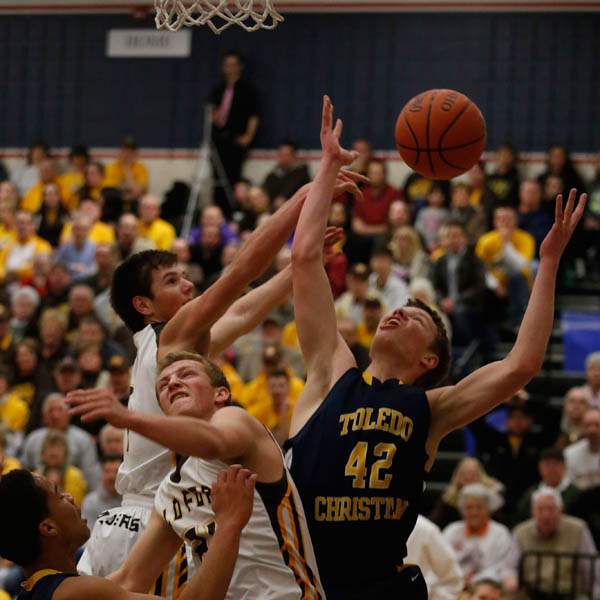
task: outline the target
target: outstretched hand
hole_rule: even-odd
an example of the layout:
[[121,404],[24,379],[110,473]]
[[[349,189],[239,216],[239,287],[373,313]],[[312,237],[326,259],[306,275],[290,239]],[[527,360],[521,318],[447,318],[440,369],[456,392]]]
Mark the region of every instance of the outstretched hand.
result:
[[555,220],[553,226],[544,239],[540,248],[540,258],[553,259],[559,261],[574,231],[584,212],[587,199],[587,194],[582,194],[575,208],[575,202],[577,195],[577,189],[571,189],[567,202],[563,212],[563,198],[562,194],[558,195],[556,199],[555,210]]
[[217,527],[229,526],[240,532],[248,521],[252,513],[256,475],[238,465],[232,465],[219,472],[216,482],[212,485],[211,496],[211,506],[216,518]]
[[80,416],[81,422],[89,422],[101,419],[105,420],[112,425],[118,428],[128,428],[130,412],[121,404],[110,390],[106,389],[99,389],[83,390],[79,389],[68,393],[66,397],[66,402],[71,407],[68,413],[72,416]]
[[333,106],[329,97],[326,94],[323,99],[322,121],[320,137],[324,158],[335,161],[342,166],[351,164],[358,156],[358,152],[343,149],[340,144],[340,138],[343,128],[342,120],[338,118],[333,128]]

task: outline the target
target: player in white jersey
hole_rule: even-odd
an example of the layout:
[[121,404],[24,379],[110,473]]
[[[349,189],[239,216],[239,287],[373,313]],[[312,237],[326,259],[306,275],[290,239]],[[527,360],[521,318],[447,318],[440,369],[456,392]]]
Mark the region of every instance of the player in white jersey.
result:
[[176,466],[160,485],[155,501],[155,510],[149,524],[125,563],[112,578],[131,591],[144,591],[177,551],[182,539],[192,547],[196,563],[200,563],[215,530],[214,515],[211,505],[210,488],[222,469],[235,462],[257,474],[253,513],[241,536],[239,553],[227,597],[231,600],[315,600],[324,597],[302,506],[292,480],[285,466],[280,448],[268,430],[255,418],[242,409],[230,405],[230,392],[227,380],[218,366],[196,353],[176,352],[168,355],[160,362],[157,388],[160,405],[166,416],[135,412],[125,408],[105,390],[76,391],[70,394],[73,411],[86,421],[101,418],[118,427],[127,428],[153,440],[177,453]]
[[[289,267],[258,288],[235,301],[248,285],[265,270],[278,250],[289,237],[309,188],[304,186],[262,226],[253,233],[221,278],[199,297],[192,300],[193,286],[184,276],[174,254],[161,251],[147,251],[134,255],[119,265],[114,275],[111,296],[113,307],[134,334],[137,356],[132,371],[132,393],[128,402],[131,409],[149,414],[161,414],[154,390],[157,359],[172,351],[196,351],[215,358],[241,335],[255,328],[273,308],[282,302],[291,290],[291,271]],[[119,567],[148,522],[155,494],[161,481],[172,466],[169,454],[163,447],[128,430],[126,435],[124,460],[117,479],[117,489],[123,497],[122,507],[103,513],[97,522],[78,567],[83,574],[106,575]],[[170,575],[166,573],[156,582],[155,593],[177,596],[179,584],[184,582],[187,565],[183,552],[170,567]],[[335,196],[346,192],[359,193],[354,182],[345,175],[338,179]],[[336,242],[336,232],[332,232],[328,243]]]

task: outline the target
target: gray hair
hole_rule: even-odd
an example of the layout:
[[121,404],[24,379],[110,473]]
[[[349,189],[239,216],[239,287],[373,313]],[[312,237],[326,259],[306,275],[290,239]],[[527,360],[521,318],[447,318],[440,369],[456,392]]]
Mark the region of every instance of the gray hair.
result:
[[600,363],[600,351],[596,351],[587,355],[585,362],[585,366],[587,370],[592,364],[596,363]]
[[40,297],[37,291],[33,287],[29,286],[25,286],[18,289],[12,296],[11,303],[14,307],[19,298],[25,298],[29,300],[33,303],[35,308],[39,307],[40,301]]
[[65,400],[65,396],[63,394],[55,392],[48,395],[44,398],[42,405],[42,414],[43,414],[47,411],[48,405],[51,402],[55,400],[61,400],[64,404]]
[[503,503],[498,493],[492,489],[480,483],[472,483],[463,487],[459,493],[458,498],[458,504],[461,514],[464,510],[464,506],[467,498],[479,498],[484,500],[490,513],[495,512]]
[[116,427],[108,423],[102,427],[99,433],[99,443],[101,448],[104,448],[107,438],[113,431],[118,433],[123,434],[123,430]]
[[532,510],[539,499],[547,497],[553,499],[558,509],[562,511],[563,507],[563,500],[561,494],[555,489],[548,486],[540,486],[532,495],[531,500],[531,504]]

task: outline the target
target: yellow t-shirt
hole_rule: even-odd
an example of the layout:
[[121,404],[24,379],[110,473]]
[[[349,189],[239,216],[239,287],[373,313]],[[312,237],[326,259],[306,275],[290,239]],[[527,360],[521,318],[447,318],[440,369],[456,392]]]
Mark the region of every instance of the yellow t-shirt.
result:
[[[490,231],[480,237],[476,245],[476,253],[483,261],[491,272],[503,285],[506,284],[508,278],[501,266],[496,266],[502,257],[504,243],[498,231]],[[512,235],[511,241],[517,252],[530,262],[533,258],[535,253],[535,239],[527,232],[516,228]],[[522,270],[523,275],[528,278],[531,274],[527,267]]]
[[[3,467],[1,475],[4,475],[11,471],[22,468],[22,466],[19,460],[13,457],[5,456],[4,459]],[[0,599],[1,600],[1,596]]]
[[[91,228],[88,237],[89,240],[97,244],[110,244],[114,243],[116,238],[114,228],[107,224],[100,221],[97,221]],[[63,227],[60,239],[61,244],[67,243],[72,234],[72,223],[66,223]]]
[[13,431],[23,431],[29,420],[29,409],[28,404],[14,391],[6,395],[5,399],[0,401],[0,422]]
[[87,483],[81,470],[73,466],[68,466],[64,476],[64,491],[67,493],[72,495],[77,506],[80,507],[87,491]]
[[[125,183],[125,172],[124,165],[118,160],[107,166],[105,175],[104,186],[107,187],[114,187],[119,188]],[[147,168],[140,162],[137,161],[132,164],[131,168],[135,182],[145,190],[148,188],[149,178]]]
[[358,325],[357,330],[357,342],[364,346],[365,348],[370,349],[372,341],[375,335],[375,331],[370,332],[367,327],[364,321]]
[[285,325],[282,334],[282,345],[294,349],[299,349],[300,347],[297,328],[295,321],[293,321]]
[[232,399],[239,402],[243,391],[244,384],[241,378],[235,369],[231,364],[225,362],[219,365],[225,376],[229,384],[231,392]]
[[[46,184],[39,182],[27,191],[21,203],[21,209],[34,214],[40,210],[42,203],[43,190]],[[63,188],[60,184],[58,178],[54,183],[58,184],[61,198],[61,203],[65,208],[69,209],[69,205],[65,197]]]
[[58,181],[65,203],[65,204],[70,212],[78,208],[79,204],[78,190],[84,186],[85,180],[83,173],[76,171],[71,171],[59,176]]
[[[267,376],[264,370],[254,379],[245,385],[241,395],[239,401],[249,412],[269,428],[277,426],[278,419],[273,406],[273,402],[268,389]],[[290,377],[290,410],[292,410],[304,388],[304,382],[299,378],[293,375],[293,371],[288,368],[287,370]]]
[[[34,234],[26,243],[21,245],[18,240],[8,245],[0,252],[0,281],[6,277],[7,271],[8,261],[13,250],[16,252],[22,252],[29,243],[33,242],[33,256],[40,254],[52,254],[52,246],[45,240]],[[20,279],[31,277],[32,273],[33,261],[27,261],[16,272],[17,277]]]
[[0,251],[7,246],[17,241],[17,235],[15,229],[7,229],[4,224],[0,224]]
[[33,383],[29,382],[26,382],[14,385],[9,389],[8,394],[13,395],[19,398],[29,406],[31,406],[35,393],[35,387]]
[[144,238],[152,241],[158,250],[170,250],[173,243],[176,237],[176,232],[174,227],[166,221],[162,219],[156,219],[148,226],[140,220],[139,225],[139,235]]

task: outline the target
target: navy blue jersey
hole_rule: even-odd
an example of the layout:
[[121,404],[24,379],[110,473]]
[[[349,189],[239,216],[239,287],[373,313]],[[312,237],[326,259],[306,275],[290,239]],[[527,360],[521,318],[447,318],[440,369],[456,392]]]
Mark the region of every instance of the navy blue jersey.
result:
[[319,408],[299,433],[288,441],[286,458],[303,503],[322,581],[329,598],[333,588],[356,585],[396,578],[406,553],[406,542],[415,525],[424,484],[425,466],[427,461],[426,444],[430,422],[430,408],[424,391],[391,379],[382,383],[374,378],[368,384],[358,368],[351,368],[337,381]]
[[[47,573],[43,572],[36,573],[28,582],[35,581],[31,587],[27,586],[26,590],[22,592],[17,596],[17,600],[51,600],[55,591],[64,580],[70,577],[77,576],[75,573],[64,573],[51,570],[47,570]],[[42,576],[38,578],[39,574]]]

